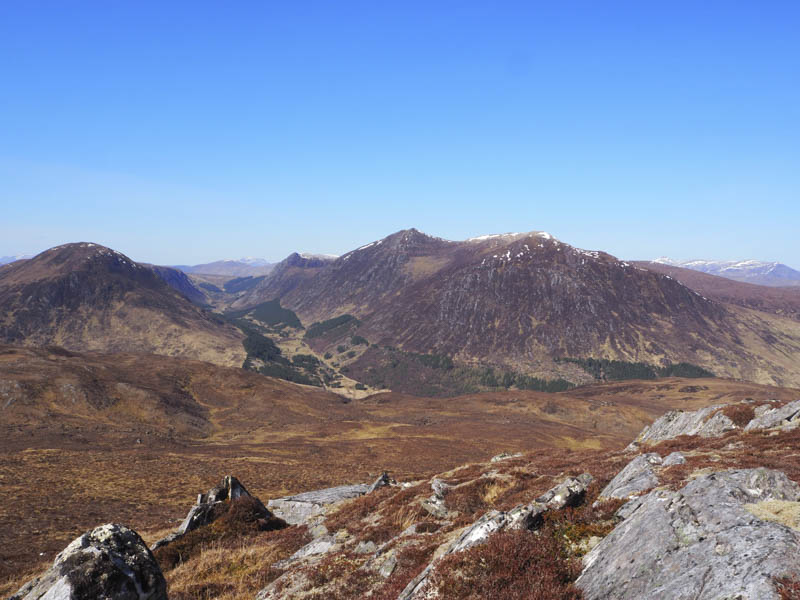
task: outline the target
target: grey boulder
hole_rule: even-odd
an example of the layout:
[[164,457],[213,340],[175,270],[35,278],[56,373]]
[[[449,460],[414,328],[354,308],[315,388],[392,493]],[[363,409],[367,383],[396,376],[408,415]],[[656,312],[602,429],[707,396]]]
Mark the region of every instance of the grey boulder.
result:
[[[324,512],[326,506],[361,496],[369,492],[372,486],[365,484],[339,486],[311,491],[295,495],[270,500],[267,506],[275,515],[291,525],[304,524],[314,517]],[[383,479],[379,478],[373,486]]]
[[643,444],[651,444],[685,435],[689,436],[696,435],[703,437],[717,437],[728,431],[736,429],[736,425],[726,416],[721,412],[717,412],[723,405],[715,405],[695,411],[685,411],[677,410],[669,411],[650,425],[646,427],[628,447],[634,450]]
[[628,499],[657,486],[659,482],[653,467],[662,465],[663,461],[658,453],[648,453],[637,456],[624,467],[609,483],[601,492],[598,499],[600,501],[607,499]]
[[106,524],[89,531],[73,541],[58,555],[49,570],[27,584],[8,600],[167,600],[167,587],[163,575],[151,552],[137,533],[121,525],[115,524]]
[[800,426],[800,399],[782,407],[773,409],[769,408],[763,411],[759,411],[754,419],[753,418],[744,429],[748,431],[758,429],[768,429],[777,427],[786,428],[791,428]]
[[628,502],[617,514],[625,519],[584,558],[584,570],[576,582],[588,600],[612,599],[621,600],[648,598],[713,600],[732,599],[746,600],[779,599],[772,579],[783,576],[800,576],[800,532],[780,522],[760,519],[752,513],[753,507],[768,506],[775,501],[800,502],[800,487],[780,472],[761,468],[719,472],[696,478],[679,491],[657,490]]

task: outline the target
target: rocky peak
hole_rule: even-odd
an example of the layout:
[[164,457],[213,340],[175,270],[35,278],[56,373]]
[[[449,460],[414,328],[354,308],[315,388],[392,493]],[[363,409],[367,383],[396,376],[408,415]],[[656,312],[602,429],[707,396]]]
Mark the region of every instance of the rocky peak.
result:
[[331,259],[326,259],[320,256],[308,255],[304,255],[294,252],[277,265],[276,270],[282,267],[314,268],[322,267],[329,263]]

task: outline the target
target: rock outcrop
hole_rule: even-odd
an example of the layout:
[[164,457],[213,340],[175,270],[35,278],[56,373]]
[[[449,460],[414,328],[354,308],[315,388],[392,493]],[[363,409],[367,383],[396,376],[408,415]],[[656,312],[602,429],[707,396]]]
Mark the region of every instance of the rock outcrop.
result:
[[[219,508],[220,503],[235,500],[242,497],[252,498],[256,503],[256,509],[265,523],[265,529],[276,529],[286,525],[280,519],[267,509],[259,499],[252,496],[236,477],[228,475],[223,478],[220,484],[212,488],[206,494],[198,494],[197,502],[191,508],[181,524],[176,531],[157,541],[151,549],[154,551],[182,537],[189,532],[209,524],[221,515]],[[268,525],[272,522],[272,527]]]
[[765,405],[757,408],[755,412],[755,417],[746,425],[745,430],[768,429],[779,427],[788,429],[800,426],[800,399],[780,407],[775,408]]
[[274,514],[291,525],[304,524],[314,517],[323,513],[326,506],[361,496],[369,491],[370,485],[366,484],[354,484],[322,489],[270,500],[267,505]]
[[659,481],[653,466],[664,464],[661,456],[656,453],[646,453],[636,457],[618,473],[600,493],[599,500],[612,499],[628,499],[657,486]]
[[[537,529],[543,521],[543,514],[548,511],[561,509],[567,506],[573,506],[581,502],[592,479],[591,474],[585,473],[576,478],[570,477],[547,492],[528,505],[520,505],[507,512],[494,510],[488,512],[467,528],[441,552],[435,553],[439,558],[468,549],[484,542],[493,534],[506,529]],[[416,577],[409,583],[398,597],[398,600],[411,600],[422,597],[422,592],[438,561],[434,560]]]
[[732,430],[743,429],[747,431],[778,428],[789,429],[800,426],[800,399],[782,406],[775,407],[770,404],[764,404],[753,408],[754,417],[742,427],[738,426],[724,413],[722,405],[711,406],[695,411],[686,411],[676,410],[668,412],[642,431],[632,443],[628,446],[627,450],[637,450],[641,447],[682,436],[718,437]]
[[667,413],[658,419],[651,425],[645,428],[629,446],[629,449],[635,449],[644,444],[652,444],[668,439],[672,439],[681,435],[698,435],[704,437],[715,437],[725,432],[736,428],[733,422],[719,411],[721,405],[707,407],[696,411],[687,411],[675,410]]
[[269,500],[267,506],[277,516],[291,525],[308,524],[315,518],[323,514],[328,506],[373,492],[383,487],[397,483],[385,472],[371,484],[359,484],[339,486],[321,489]]
[[763,469],[750,469],[718,472],[696,478],[679,491],[655,490],[626,504],[617,514],[625,519],[584,558],[584,569],[577,582],[588,600],[658,598],[663,600],[691,598],[700,600],[725,598],[758,599],[778,599],[773,579],[786,576],[800,577],[800,531],[778,522],[763,520],[753,515],[752,507],[776,501],[794,503],[800,502],[800,487],[778,471]]
[[50,570],[27,584],[8,600],[167,600],[167,586],[163,575],[152,554],[137,533],[121,525],[115,524],[106,524],[87,532],[68,545],[56,558]]

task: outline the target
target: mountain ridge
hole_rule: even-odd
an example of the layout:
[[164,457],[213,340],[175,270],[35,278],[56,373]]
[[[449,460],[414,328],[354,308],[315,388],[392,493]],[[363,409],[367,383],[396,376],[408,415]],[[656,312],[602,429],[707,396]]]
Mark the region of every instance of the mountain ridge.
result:
[[396,346],[408,351],[441,353],[466,362],[487,361],[552,379],[563,375],[566,367],[553,363],[553,358],[588,357],[655,363],[690,362],[727,376],[748,378],[763,383],[800,381],[787,356],[797,356],[800,351],[800,331],[795,324],[771,323],[776,317],[704,297],[673,278],[616,258],[606,252],[578,249],[544,232],[487,235],[463,241],[452,241],[425,234],[412,227],[356,248],[312,272],[278,282],[267,277],[261,286],[236,299],[233,306],[240,308],[278,298],[307,324],[350,313],[362,322],[358,334],[374,344]]

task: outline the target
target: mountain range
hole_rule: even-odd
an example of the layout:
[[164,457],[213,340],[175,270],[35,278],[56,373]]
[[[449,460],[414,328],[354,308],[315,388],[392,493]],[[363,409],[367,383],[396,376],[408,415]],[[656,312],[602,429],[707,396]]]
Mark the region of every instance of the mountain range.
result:
[[[380,351],[387,346],[409,352],[445,355],[466,364],[489,363],[540,377],[580,380],[579,368],[565,359],[593,358],[661,364],[690,362],[719,374],[767,383],[800,382],[795,366],[800,350],[800,326],[784,316],[710,298],[667,275],[615,258],[607,253],[577,249],[543,232],[483,236],[459,242],[440,239],[409,228],[373,242],[326,263],[307,262],[294,255],[276,267],[274,272],[230,303],[233,308],[242,309],[276,298],[308,324],[351,314],[358,322],[357,334],[373,344],[360,362],[363,369],[380,369],[385,362],[395,360]],[[340,330],[343,337],[354,335],[352,327]],[[328,336],[329,349],[342,341]]]
[[731,261],[697,260],[677,261],[664,257],[653,260],[653,263],[689,269],[723,277],[737,281],[768,286],[800,286],[800,271],[791,268],[784,264],[777,262],[767,262],[755,260]]
[[[0,341],[33,345],[56,344],[74,350],[151,352],[202,359],[226,365],[241,365],[247,354],[242,345],[250,330],[285,345],[286,335],[254,317],[256,308],[274,301],[296,315],[291,353],[310,353],[330,367],[378,389],[401,379],[406,369],[440,378],[444,371],[430,372],[430,363],[522,375],[547,381],[590,382],[586,361],[598,360],[640,363],[663,369],[685,362],[722,376],[778,385],[800,385],[797,359],[800,355],[800,298],[793,288],[760,287],[664,264],[621,261],[604,252],[578,249],[544,232],[487,235],[453,242],[408,228],[337,257],[293,253],[263,275],[186,274],[182,269],[140,264],[111,249],[91,243],[68,244],[0,268]],[[326,334],[311,338],[303,332],[318,322]],[[241,321],[236,328],[229,324],[231,317],[213,315],[211,311],[229,312]]]

